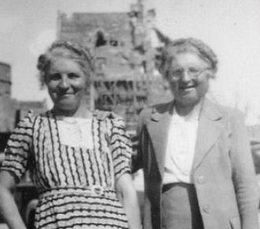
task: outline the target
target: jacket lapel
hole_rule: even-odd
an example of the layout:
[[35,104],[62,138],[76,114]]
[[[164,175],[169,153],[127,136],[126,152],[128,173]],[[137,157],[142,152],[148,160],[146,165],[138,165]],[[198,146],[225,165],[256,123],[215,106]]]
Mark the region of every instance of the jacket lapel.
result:
[[160,111],[156,108],[154,108],[153,113],[152,113],[150,122],[147,124],[147,128],[151,139],[155,154],[157,160],[158,166],[161,176],[163,175],[165,160],[166,150],[168,131],[172,114],[173,102],[170,103],[166,104],[165,103],[163,107],[160,107]]
[[193,165],[193,170],[194,170],[198,167],[218,138],[224,126],[224,120],[221,113],[220,112],[214,104],[209,101],[210,100],[205,99],[203,104],[202,109],[200,116],[197,136],[197,140],[195,150],[195,155]]

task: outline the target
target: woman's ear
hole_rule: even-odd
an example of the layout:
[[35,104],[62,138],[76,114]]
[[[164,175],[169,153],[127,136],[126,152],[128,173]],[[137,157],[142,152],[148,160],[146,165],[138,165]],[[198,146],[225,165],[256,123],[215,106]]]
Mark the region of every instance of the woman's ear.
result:
[[216,78],[215,71],[213,70],[209,70],[208,73],[208,78],[211,79],[215,79]]

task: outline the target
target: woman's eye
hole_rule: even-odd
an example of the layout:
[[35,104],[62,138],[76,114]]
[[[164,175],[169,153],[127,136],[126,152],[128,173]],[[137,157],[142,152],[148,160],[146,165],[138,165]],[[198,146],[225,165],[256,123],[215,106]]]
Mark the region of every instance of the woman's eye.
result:
[[79,75],[74,73],[69,73],[68,76],[68,78],[72,78],[71,79],[75,78],[79,78]]
[[61,78],[61,74],[59,73],[53,73],[55,74],[50,74],[49,76],[51,81],[52,80],[59,80]]
[[170,71],[170,74],[173,76],[180,76],[181,75],[183,71],[181,69],[178,69]]
[[176,75],[182,74],[183,71],[181,70],[177,70],[173,71],[173,74],[178,74]]
[[202,70],[198,68],[189,68],[189,72],[195,74],[200,72]]

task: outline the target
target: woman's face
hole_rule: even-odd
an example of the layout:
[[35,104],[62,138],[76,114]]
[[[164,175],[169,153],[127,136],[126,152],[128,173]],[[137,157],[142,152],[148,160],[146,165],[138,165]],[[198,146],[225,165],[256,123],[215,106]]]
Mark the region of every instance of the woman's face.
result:
[[49,94],[54,104],[54,108],[62,112],[66,112],[70,111],[75,112],[79,107],[83,96],[85,92],[87,78],[81,69],[78,63],[72,60],[64,58],[57,58],[52,61],[49,69],[48,74],[46,74],[45,82],[48,89]]
[[183,106],[193,106],[197,104],[204,96],[208,90],[209,78],[210,74],[213,74],[209,67],[208,63],[202,59],[194,52],[187,52],[175,54],[173,60],[169,63],[168,70],[166,74],[167,81],[169,82],[171,90],[174,96],[176,102]]

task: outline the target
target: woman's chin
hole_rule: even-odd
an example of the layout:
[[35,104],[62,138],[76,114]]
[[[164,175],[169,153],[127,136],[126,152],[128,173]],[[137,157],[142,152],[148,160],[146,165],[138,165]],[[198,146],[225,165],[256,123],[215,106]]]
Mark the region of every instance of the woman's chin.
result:
[[199,103],[200,99],[201,98],[197,97],[186,95],[187,96],[182,96],[182,97],[177,99],[176,97],[177,103],[178,103],[183,106],[193,106]]
[[63,104],[56,104],[54,107],[54,111],[55,111],[61,115],[64,114],[64,115],[68,114],[72,114],[76,112],[78,107],[76,106],[72,106],[72,105],[68,103],[69,104],[65,103],[61,103]]

